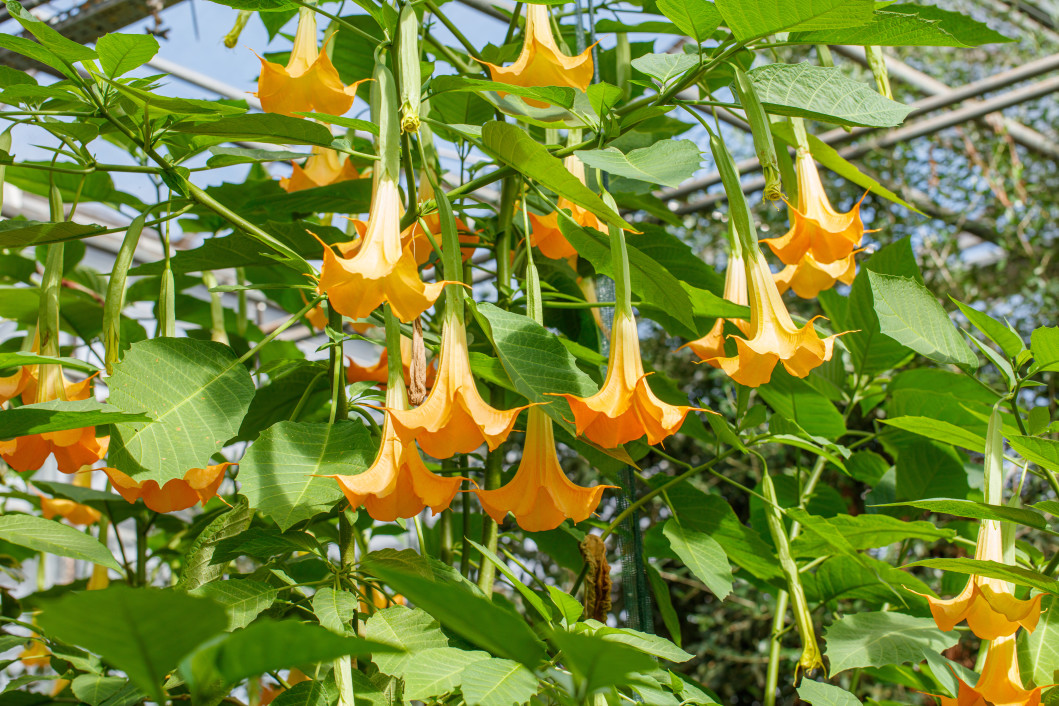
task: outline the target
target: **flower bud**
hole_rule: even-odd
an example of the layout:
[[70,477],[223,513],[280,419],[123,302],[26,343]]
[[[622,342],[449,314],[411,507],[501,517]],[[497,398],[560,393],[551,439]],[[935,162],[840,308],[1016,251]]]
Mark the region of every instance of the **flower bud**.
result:
[[400,73],[401,127],[403,132],[413,133],[419,130],[420,120],[421,86],[422,82],[419,43],[419,30],[420,22],[411,4],[407,3],[403,6],[400,14],[398,32],[398,69]]
[[236,20],[232,28],[223,40],[224,46],[229,49],[235,48],[241,34],[252,14],[251,10],[239,10]]
[[781,175],[774,143],[770,128],[770,122],[751,81],[746,74],[739,66],[734,64],[736,91],[750,125],[756,152],[766,180],[764,191],[765,198],[773,201],[782,198],[782,190]]
[[379,160],[377,166],[379,178],[398,182],[400,175],[401,135],[398,121],[398,108],[397,95],[394,77],[389,68],[385,65],[380,57],[376,62],[374,71],[371,98],[373,120],[379,127],[379,135],[376,143]]
[[108,375],[113,374],[113,365],[119,359],[120,339],[120,318],[124,306],[127,272],[130,267],[144,226],[145,216],[141,214],[131,222],[127,230],[113,267],[107,291],[103,313],[102,337],[105,345],[105,367]]
[[893,96],[889,80],[885,57],[880,47],[876,46],[866,46],[865,51],[866,59],[875,79],[879,91],[883,96],[892,100]]

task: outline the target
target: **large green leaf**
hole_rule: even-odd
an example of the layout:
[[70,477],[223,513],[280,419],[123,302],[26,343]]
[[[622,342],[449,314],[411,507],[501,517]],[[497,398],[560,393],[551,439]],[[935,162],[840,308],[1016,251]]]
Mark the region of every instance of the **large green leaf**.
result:
[[950,298],[973,325],[999,346],[1007,357],[1013,357],[1026,348],[1019,333],[1008,324],[998,321],[984,312],[978,310],[950,296]]
[[469,706],[509,706],[528,702],[537,689],[537,681],[532,672],[517,662],[510,660],[494,658],[486,660],[477,660],[466,666],[462,674],[461,690],[464,698]]
[[1059,441],[1037,437],[1013,435],[1008,437],[1008,441],[1013,449],[1026,459],[1044,468],[1059,473]]
[[204,468],[237,432],[254,394],[254,385],[249,373],[228,347],[218,343],[187,338],[158,338],[133,344],[108,380],[111,403],[127,412],[147,412],[154,421],[150,423],[123,423],[113,425],[109,458],[110,464],[140,481],[150,479],[162,483],[182,477],[190,468]]
[[482,127],[483,147],[495,157],[531,179],[540,183],[571,202],[589,210],[609,224],[633,230],[634,228],[616,213],[603,203],[602,199],[566,170],[561,161],[516,125],[492,120]]
[[890,419],[879,420],[889,426],[911,432],[939,442],[956,445],[980,453],[984,453],[985,439],[973,431],[946,421],[925,417],[909,415]]
[[[862,514],[857,516],[839,515],[828,519],[829,526],[835,529],[854,549],[859,550],[885,546],[906,539],[917,539],[930,542],[942,539],[950,540],[956,536],[955,530],[938,528],[932,522],[916,521],[905,522],[886,515],[874,514]],[[801,557],[812,557],[824,555],[829,551],[829,545],[818,536],[809,533],[799,535],[792,544],[792,554]]]
[[700,44],[711,36],[722,20],[721,14],[713,3],[703,0],[658,0],[657,4],[658,10],[675,24],[679,30],[693,39]]
[[966,498],[969,491],[968,475],[963,463],[954,450],[949,446],[912,436],[910,443],[901,446],[895,466],[897,498],[901,500],[917,500],[928,498],[946,497],[961,499]]
[[37,245],[75,240],[91,236],[103,230],[102,226],[77,223],[71,221],[53,222],[43,222],[16,220],[12,219],[0,223],[0,248],[20,248]]
[[868,275],[881,332],[936,362],[956,364],[972,370],[978,366],[978,360],[933,294],[916,280],[869,271]]
[[490,92],[515,95],[522,97],[544,102],[566,108],[571,108],[574,104],[575,90],[568,87],[528,87],[511,85],[504,83],[453,75],[444,75],[433,78],[430,84],[431,91],[433,95],[455,91]]
[[313,597],[312,608],[322,626],[335,633],[343,635],[352,633],[351,621],[357,617],[358,605],[358,599],[352,592],[336,590],[326,586],[317,590]]
[[191,590],[218,579],[224,574],[228,561],[224,559],[214,559],[223,542],[244,532],[251,522],[253,514],[245,497],[240,496],[236,505],[227,511],[215,517],[200,533],[185,553],[181,575],[177,587],[186,590]]
[[557,631],[550,632],[549,639],[561,652],[560,661],[582,685],[584,693],[592,694],[595,690],[627,683],[630,675],[649,672],[658,666],[653,658],[634,648],[588,633]]
[[10,16],[16,20],[27,30],[45,47],[52,53],[68,62],[81,62],[90,61],[97,58],[97,54],[92,48],[85,46],[62,35],[48,23],[32,14],[22,7],[20,3],[14,0],[8,0],[7,7]]
[[1059,675],[1059,609],[1059,599],[1050,596],[1041,601],[1042,617],[1035,630],[1031,634],[1023,630],[1019,636],[1019,662],[1025,675],[1038,685],[1055,684]]
[[224,608],[208,599],[193,597],[178,591],[116,585],[104,590],[70,593],[58,600],[45,603],[37,622],[46,635],[94,652],[123,672],[158,703],[164,703],[163,682],[182,657],[204,641],[224,630],[228,621]]
[[761,102],[769,113],[805,118],[847,126],[891,127],[901,124],[911,108],[883,96],[870,85],[848,78],[841,70],[831,67],[820,67],[803,62],[796,65],[773,63],[751,70],[748,75]]
[[614,147],[591,150],[581,150],[574,152],[588,167],[597,168],[615,175],[634,180],[671,187],[677,187],[692,176],[701,166],[701,151],[692,140],[662,140],[647,147],[631,150],[626,154]]
[[41,552],[88,561],[120,571],[122,567],[115,559],[108,548],[93,537],[61,523],[29,515],[5,514],[0,517],[0,539]]
[[941,29],[955,37],[966,46],[979,46],[985,44],[1010,42],[1015,40],[992,29],[986,24],[976,21],[967,15],[958,12],[946,10],[938,6],[924,3],[904,3],[889,5],[885,8],[885,12],[912,15],[927,21],[937,21]]
[[855,696],[841,687],[813,680],[808,679],[803,681],[797,688],[797,692],[799,699],[813,706],[856,706],[861,703]]
[[232,141],[252,141],[273,144],[303,144],[329,147],[334,139],[330,131],[322,125],[313,121],[274,113],[257,113],[251,114],[229,116],[207,122],[181,123],[172,127],[173,130],[191,134],[224,137]]
[[40,355],[30,352],[2,352],[0,356],[0,370],[11,367],[27,365],[52,364],[60,364],[65,370],[74,369],[88,373],[95,373],[99,371],[97,367],[89,362],[74,358],[66,357],[53,357]]
[[153,422],[147,414],[126,412],[112,405],[98,402],[93,399],[75,401],[56,400],[4,410],[0,410],[0,440],[35,434],[103,425],[121,422],[135,422],[148,425]]
[[[864,46],[936,46],[959,47],[975,46],[987,43],[1012,41],[985,26],[957,13],[949,13],[965,21],[964,31],[958,31],[959,36],[950,32],[948,28],[955,28],[954,23],[947,24],[940,20],[922,16],[916,11],[920,6],[905,5],[901,6],[891,6],[874,14],[870,23],[854,28],[795,33],[790,37],[790,41],[812,44],[852,44]],[[971,25],[976,25],[991,34],[975,32]]]
[[479,651],[468,651],[452,647],[440,647],[419,651],[410,655],[402,675],[405,685],[404,695],[405,699],[427,701],[432,697],[454,691],[462,682],[462,674],[466,666],[491,659],[487,653]]
[[830,672],[832,676],[846,670],[861,667],[878,667],[901,664],[906,662],[919,663],[927,651],[940,653],[956,644],[959,636],[955,633],[944,633],[938,629],[932,618],[922,618],[894,612],[850,613],[830,625],[825,631],[826,655],[830,662]]
[[827,30],[863,26],[871,20],[874,7],[874,0],[717,0],[717,8],[738,41],[744,41],[783,31],[804,30]]
[[1020,567],[1007,565],[999,562],[978,560],[966,558],[939,558],[937,559],[927,559],[908,564],[905,568],[921,566],[966,574],[971,574],[1004,580],[1020,585],[1038,589],[1044,592],[1059,595],[1059,581],[1042,573]]
[[1059,371],[1059,327],[1050,327],[1042,326],[1033,330],[1031,334],[1031,351],[1034,357],[1034,362],[1030,369],[1032,373],[1048,371]]
[[809,434],[835,440],[847,432],[844,420],[832,402],[802,379],[797,378],[784,371],[774,371],[769,383],[758,388],[758,392],[768,405],[779,414],[796,423]]
[[673,550],[694,576],[704,583],[719,600],[725,599],[732,589],[732,574],[727,555],[721,545],[710,535],[695,529],[684,527],[675,516],[666,521],[663,531]]
[[364,632],[365,638],[399,647],[401,652],[387,653],[372,656],[373,660],[383,674],[398,675],[403,673],[411,655],[419,651],[447,647],[448,639],[440,628],[440,624],[424,610],[395,605],[376,612],[365,623]]
[[133,34],[109,33],[96,40],[96,47],[103,70],[112,78],[122,75],[144,64],[156,55],[159,50],[159,45],[155,37],[148,34]]
[[390,564],[372,560],[369,556],[362,564],[364,568],[385,581],[389,586],[438,619],[441,624],[470,642],[479,646],[498,656],[515,660],[532,669],[537,667],[546,655],[543,645],[526,622],[520,616],[501,607],[457,584],[441,582],[395,568]]
[[1047,529],[1047,523],[1042,513],[1026,508],[1019,508],[1002,505],[993,505],[976,501],[945,498],[915,500],[899,503],[893,503],[886,506],[910,506],[936,513],[953,515],[959,517],[1006,522],[1013,522],[1038,529]]
[[296,523],[330,509],[343,497],[337,482],[322,475],[357,475],[368,468],[376,450],[366,429],[361,423],[343,420],[333,424],[283,421],[263,431],[241,462],[239,477],[243,491],[253,507],[271,518],[284,530]]
[[638,57],[631,62],[632,67],[664,84],[682,75],[693,67],[700,64],[700,57],[692,54],[676,53],[650,53]]
[[266,583],[249,579],[240,579],[236,580],[220,580],[205,584],[191,592],[191,595],[206,597],[227,608],[229,618],[228,631],[246,627],[260,614],[272,606],[278,595],[278,589]]

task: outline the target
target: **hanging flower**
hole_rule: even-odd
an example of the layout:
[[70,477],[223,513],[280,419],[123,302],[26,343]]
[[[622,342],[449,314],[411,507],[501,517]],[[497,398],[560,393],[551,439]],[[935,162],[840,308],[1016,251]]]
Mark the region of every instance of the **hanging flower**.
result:
[[[530,243],[535,246],[549,259],[576,259],[577,252],[562,233],[559,223],[559,214],[554,211],[548,215],[540,216],[530,213],[529,218],[531,225]],[[608,232],[607,226],[592,212],[568,201],[565,197],[560,197],[557,202],[558,209],[568,211],[572,220],[582,227],[595,229],[604,233]],[[578,157],[572,155],[565,157],[563,162],[568,171],[579,179],[582,184],[586,184],[585,166]]]
[[[75,473],[84,466],[91,466],[106,454],[109,437],[96,438],[94,427],[81,428],[23,436],[5,441],[0,440],[0,457],[16,471],[25,472],[38,470],[49,456],[54,456],[60,471],[67,474]],[[68,382],[63,374],[60,366],[54,365],[24,366],[21,374],[26,378],[20,382],[23,404],[34,404],[58,399],[72,401],[88,399],[92,396],[92,376],[76,383]]]
[[[379,388],[385,388],[388,378],[388,355],[384,347],[376,363],[363,366],[356,363],[347,357],[346,373],[347,383],[352,384],[358,382],[370,381],[379,383]],[[405,385],[410,385],[411,343],[407,338],[401,337],[402,363]],[[425,383],[428,388],[433,385],[436,377],[436,361],[432,360],[427,367]]]
[[828,264],[847,258],[860,243],[865,231],[860,215],[860,201],[850,212],[842,213],[835,211],[828,199],[812,156],[807,149],[799,149],[796,158],[796,175],[798,187],[798,208],[790,208],[795,222],[784,236],[764,240],[780,260],[789,265],[798,265],[806,253],[810,253],[817,263]]
[[156,481],[150,480],[139,482],[119,470],[107,467],[103,469],[109,478],[115,490],[129,503],[133,503],[142,498],[148,508],[160,513],[167,513],[187,509],[200,502],[204,505],[217,494],[218,489],[225,476],[225,470],[234,463],[227,462],[215,465],[209,465],[205,468],[194,468],[187,471],[182,479],[171,479],[160,487]]
[[[318,292],[327,294],[332,306],[343,315],[357,319],[366,317],[384,302],[389,302],[398,318],[407,323],[413,320],[433,304],[445,286],[444,282],[423,284],[413,255],[405,253],[402,247],[400,229],[401,207],[398,185],[390,178],[379,179],[373,200],[370,218],[363,237],[340,248],[344,257],[339,257],[332,248],[325,245]],[[353,252],[352,256],[345,256],[345,252]]]
[[782,363],[790,374],[803,378],[813,369],[831,358],[835,339],[838,334],[821,339],[814,329],[812,321],[800,328],[794,324],[775,284],[772,273],[763,255],[756,248],[749,255],[746,265],[751,313],[750,332],[747,339],[736,337],[737,355],[730,357],[719,356],[711,360],[737,382],[754,388],[768,382],[777,363]]
[[632,314],[616,312],[612,327],[607,376],[600,391],[592,397],[583,398],[570,394],[562,394],[568,401],[573,413],[577,433],[605,448],[613,448],[646,435],[649,445],[657,444],[680,429],[688,412],[696,408],[671,405],[660,400],[651,390],[642,364],[636,320]]
[[336,150],[314,146],[311,155],[307,158],[303,167],[292,161],[292,173],[290,178],[280,178],[280,186],[289,193],[360,178],[358,171],[348,158],[343,158]]
[[292,50],[286,66],[262,59],[257,95],[265,112],[293,115],[298,112],[317,112],[340,116],[349,111],[352,106],[359,82],[347,87],[343,84],[326,51],[319,52],[317,40],[317,25],[314,10],[302,7]]
[[435,458],[445,459],[459,453],[470,453],[486,442],[491,451],[505,440],[512,429],[519,414],[526,406],[508,410],[497,410],[484,401],[477,390],[471,370],[465,327],[453,316],[449,316],[444,324],[439,359],[439,371],[435,383],[423,404],[414,409],[388,409],[394,428],[401,439],[417,442],[426,453]]
[[[434,249],[427,234],[418,221],[401,234],[405,249],[411,251],[417,263],[424,264],[429,258]],[[461,256],[464,263],[470,260],[481,239],[462,219],[456,218],[455,222],[461,247]],[[422,217],[427,229],[434,239],[439,248],[444,248],[440,231],[440,214],[436,211]],[[425,173],[420,180],[417,197],[420,204],[434,199],[435,191]]]
[[[718,318],[707,334],[682,346],[689,348],[704,362],[714,367],[719,367],[715,359],[726,356],[724,326],[726,319]],[[723,296],[725,300],[744,306],[749,306],[745,261],[741,255],[733,253],[726,270]],[[727,319],[745,336],[749,335],[750,323],[743,319]]]
[[30,645],[22,650],[19,654],[19,659],[24,667],[29,668],[50,666],[51,660],[51,651],[41,638],[37,635],[33,635]]
[[808,251],[797,265],[786,265],[783,270],[773,277],[781,295],[791,288],[799,298],[810,299],[817,297],[820,292],[832,288],[837,281],[847,285],[851,285],[857,272],[853,252],[844,258],[825,264],[818,262]]
[[[62,518],[73,524],[86,526],[97,522],[101,517],[101,513],[94,508],[65,498],[47,498],[41,494],[40,501],[42,514],[45,519],[51,519],[57,516]],[[84,488],[91,488],[91,469],[85,468],[74,476],[73,485]]]
[[[576,56],[568,56],[559,48],[552,33],[547,6],[538,4],[527,4],[522,50],[515,63],[507,68],[487,63],[493,81],[524,87],[567,86],[584,92],[593,79],[594,67],[591,48]],[[529,99],[526,103],[538,107],[548,106],[545,102]]]
[[8,376],[0,376],[0,405],[7,403],[10,400],[22,394],[31,378],[30,370],[38,366],[21,366],[16,372]]
[[353,509],[363,507],[372,518],[379,521],[392,521],[417,515],[429,506],[435,515],[449,506],[464,478],[440,476],[427,469],[413,440],[403,441],[394,424],[395,413],[408,407],[405,387],[400,381],[387,389],[387,412],[382,431],[382,440],[375,460],[367,470],[357,475],[331,475],[337,482]]
[[534,532],[554,529],[569,517],[575,524],[586,519],[594,512],[600,501],[603,491],[614,486],[600,485],[592,487],[582,487],[571,482],[561,468],[556,451],[552,422],[541,409],[534,407],[528,411],[528,422],[522,457],[515,475],[507,484],[496,490],[474,490],[485,510],[494,521],[501,523],[509,511],[523,530]]
[[[959,623],[965,620],[975,635],[984,640],[994,640],[1012,635],[1021,627],[1032,633],[1039,621],[1043,594],[1039,594],[1028,600],[1022,600],[1015,598],[1010,584],[1004,580],[972,575],[961,593],[952,599],[943,600],[927,596],[934,619],[941,630],[950,631]],[[1000,523],[992,520],[983,520],[979,533],[975,556],[976,560],[1004,563]]]
[[957,698],[941,697],[941,706],[1038,706],[1041,701],[1041,691],[1047,687],[1041,686],[1028,690],[1024,687],[1020,673],[1016,651],[1016,636],[1011,635],[991,641],[979,679],[974,687],[968,685],[960,678]]

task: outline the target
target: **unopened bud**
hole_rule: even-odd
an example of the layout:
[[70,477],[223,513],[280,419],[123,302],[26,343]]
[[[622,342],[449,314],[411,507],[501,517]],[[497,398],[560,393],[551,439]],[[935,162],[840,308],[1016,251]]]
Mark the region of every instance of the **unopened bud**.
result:
[[107,291],[103,312],[102,336],[105,348],[105,367],[108,375],[113,374],[113,364],[118,361],[120,346],[120,319],[124,305],[127,275],[144,226],[145,217],[141,214],[131,222],[127,230],[113,267]]
[[237,44],[241,34],[252,14],[251,10],[239,10],[236,20],[232,28],[225,37],[223,41],[225,47],[232,50]]
[[398,42],[398,69],[400,73],[401,113],[401,128],[403,132],[412,133],[419,131],[422,76],[420,62],[419,35],[420,22],[411,4],[407,2],[402,8],[399,19]]
[[777,200],[783,197],[781,174],[770,126],[770,121],[757,95],[753,84],[746,74],[738,65],[734,65],[736,90],[751,128],[756,153],[766,180],[764,195],[768,200]]
[[376,142],[379,159],[377,166],[379,178],[387,178],[397,182],[400,175],[399,170],[401,150],[401,133],[398,121],[398,109],[397,94],[393,75],[380,56],[375,65],[372,87],[372,119],[379,128],[379,135]]
[[885,56],[879,46],[866,46],[865,51],[866,59],[875,79],[879,92],[885,97],[892,100],[893,96],[889,80]]

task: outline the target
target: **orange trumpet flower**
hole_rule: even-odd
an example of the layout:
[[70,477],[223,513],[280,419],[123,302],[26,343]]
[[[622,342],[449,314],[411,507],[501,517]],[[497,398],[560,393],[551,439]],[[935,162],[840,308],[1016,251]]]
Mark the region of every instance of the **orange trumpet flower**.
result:
[[384,302],[389,302],[401,322],[410,322],[431,306],[443,290],[445,283],[423,284],[414,257],[403,250],[400,229],[401,207],[398,185],[390,178],[378,179],[368,224],[363,237],[339,248],[343,253],[354,252],[350,257],[339,257],[331,247],[325,245],[318,292],[327,294],[332,306],[343,315],[356,319],[364,318]]
[[957,698],[941,697],[941,706],[1038,706],[1041,702],[1041,691],[1047,687],[1041,686],[1028,690],[1024,687],[1020,673],[1016,651],[1016,639],[1014,634],[991,641],[981,673],[976,685],[972,687],[960,680]]
[[280,186],[289,193],[360,178],[358,171],[348,158],[343,159],[339,153],[331,149],[314,146],[311,155],[307,158],[303,167],[292,161],[292,173],[290,178],[280,178]]
[[737,355],[730,357],[720,356],[711,360],[737,382],[754,388],[768,382],[777,363],[782,363],[790,374],[803,378],[812,370],[831,358],[837,334],[821,339],[814,329],[812,321],[800,328],[794,324],[777,288],[767,262],[762,254],[755,247],[746,263],[751,313],[749,338],[736,338]]
[[[689,348],[703,361],[714,367],[720,367],[715,359],[726,356],[724,326],[726,319],[718,318],[707,334],[682,346]],[[745,306],[749,305],[745,263],[741,255],[733,254],[726,269],[723,296],[725,300]],[[750,325],[745,319],[729,319],[745,336],[749,335]]]
[[394,422],[395,414],[408,408],[406,391],[403,383],[399,381],[387,389],[387,411],[382,432],[382,441],[375,460],[367,470],[357,475],[331,475],[337,482],[353,509],[363,507],[372,518],[379,521],[392,521],[417,515],[427,506],[436,514],[449,506],[464,479],[460,477],[444,477],[431,472],[424,464],[414,441],[403,441]]
[[[47,498],[41,494],[40,501],[42,514],[45,519],[51,519],[58,516],[73,524],[86,526],[97,522],[101,517],[101,513],[94,508],[68,499],[60,498]],[[84,488],[91,488],[91,470],[86,468],[74,476],[73,485]]]
[[347,87],[343,84],[326,51],[319,52],[317,37],[317,25],[314,10],[302,7],[292,50],[286,66],[271,62],[261,58],[261,72],[259,78],[257,95],[265,112],[293,115],[297,112],[319,112],[334,115],[344,115],[352,106],[359,82]]
[[[1040,618],[1042,593],[1027,600],[1016,599],[1009,583],[1004,580],[972,575],[961,593],[952,599],[943,600],[927,596],[934,619],[941,630],[950,631],[959,623],[965,620],[975,635],[984,640],[994,640],[1012,635],[1021,627],[1031,632],[1035,629]],[[982,520],[974,559],[1004,563],[1000,523],[992,520]]]
[[[591,48],[576,56],[568,56],[559,48],[552,33],[547,6],[527,3],[523,47],[515,63],[508,67],[502,67],[485,62],[494,81],[525,87],[567,86],[584,92],[593,79],[594,69]],[[526,103],[538,107],[545,107],[547,103],[531,99]]]
[[[559,224],[559,213],[554,211],[548,215],[540,216],[530,213],[529,218],[531,225],[530,241],[549,259],[576,259],[577,252],[562,233]],[[557,202],[558,209],[569,211],[571,219],[579,225],[606,233],[608,229],[595,214],[561,197]],[[586,183],[584,163],[573,154],[564,158],[564,166],[584,184]]]
[[785,265],[798,265],[806,253],[810,253],[817,263],[828,264],[847,258],[861,241],[865,231],[860,215],[861,201],[848,213],[837,212],[831,205],[823,186],[814,159],[808,150],[799,149],[796,156],[796,175],[798,187],[798,208],[791,207],[794,221],[790,230],[784,235],[777,238],[763,240]]
[[[429,258],[433,248],[429,238],[418,221],[401,234],[406,250],[410,250],[418,264],[424,264]],[[461,255],[463,262],[467,262],[473,255],[480,241],[479,236],[467,226],[462,219],[456,218],[455,221],[461,247]],[[440,233],[440,216],[436,210],[421,218],[440,249],[444,247]],[[420,178],[417,199],[420,204],[433,199],[436,191],[425,174]]]
[[854,258],[855,251],[844,258],[825,264],[818,262],[810,252],[806,253],[797,265],[788,265],[773,277],[781,294],[785,293],[788,289],[792,289],[798,297],[805,299],[815,298],[822,291],[832,288],[837,281],[848,285],[852,284],[856,274],[856,266]]
[[30,381],[31,375],[30,369],[37,366],[21,366],[18,371],[9,376],[0,377],[0,405],[4,404],[10,400],[22,394],[27,385]]
[[477,390],[471,370],[465,327],[454,315],[448,315],[443,327],[437,380],[422,405],[414,409],[388,409],[394,428],[401,439],[417,442],[426,453],[435,458],[446,459],[458,453],[469,453],[486,443],[491,451],[505,440],[511,431],[518,415],[526,406],[508,410],[497,410],[484,401]]
[[616,311],[612,327],[607,376],[599,393],[586,399],[570,394],[561,394],[568,401],[573,413],[577,433],[606,448],[613,448],[646,435],[649,445],[657,444],[680,429],[688,412],[697,408],[671,405],[660,400],[650,389],[641,359],[636,319],[631,313]]
[[[92,465],[106,454],[109,437],[96,438],[94,427],[79,428],[24,436],[5,441],[0,440],[0,457],[17,472],[37,471],[49,456],[54,456],[61,472],[68,474],[75,473],[84,466]],[[92,376],[78,383],[67,382],[60,366],[53,365],[24,366],[21,373],[23,379],[10,390],[20,385],[23,404],[32,404],[58,399],[74,401],[87,399],[91,396]]]
[[495,522],[501,523],[509,511],[523,530],[534,532],[554,529],[569,517],[575,524],[586,519],[594,512],[600,501],[603,491],[614,486],[602,485],[582,487],[571,482],[561,468],[556,452],[552,422],[542,410],[533,406],[528,412],[528,422],[522,457],[515,475],[507,484],[497,490],[474,490],[485,510]]
[[129,503],[133,503],[142,498],[148,508],[160,513],[167,513],[187,509],[200,502],[204,505],[217,494],[218,489],[225,476],[225,470],[234,463],[226,462],[201,468],[194,468],[187,471],[182,479],[171,479],[161,486],[154,480],[139,482],[119,470],[107,467],[102,469],[109,477],[115,490]]

